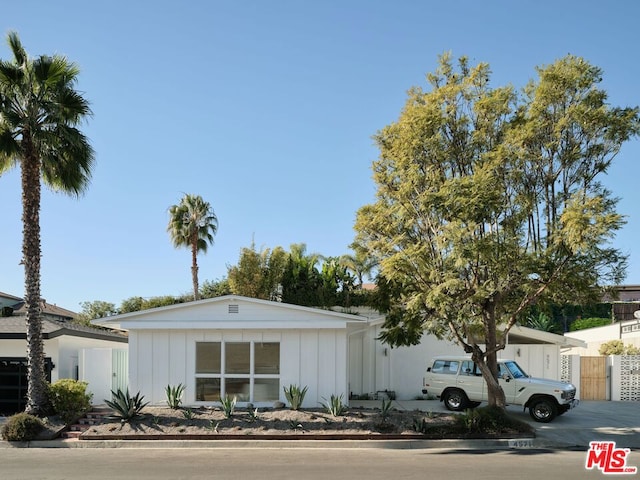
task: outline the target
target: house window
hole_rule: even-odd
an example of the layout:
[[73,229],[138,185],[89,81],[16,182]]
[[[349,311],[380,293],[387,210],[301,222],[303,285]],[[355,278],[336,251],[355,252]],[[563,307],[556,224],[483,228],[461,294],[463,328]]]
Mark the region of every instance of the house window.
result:
[[205,402],[218,401],[226,395],[236,398],[238,402],[265,402],[278,400],[280,387],[280,344],[276,342],[196,342],[196,366],[195,370],[196,400]]

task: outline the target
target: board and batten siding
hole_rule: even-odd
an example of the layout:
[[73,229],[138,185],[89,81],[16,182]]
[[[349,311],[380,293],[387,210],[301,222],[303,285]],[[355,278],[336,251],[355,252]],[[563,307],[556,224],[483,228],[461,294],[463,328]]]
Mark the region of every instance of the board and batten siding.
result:
[[303,406],[307,408],[317,407],[332,395],[343,395],[344,401],[348,402],[347,379],[347,334],[345,329],[228,330],[198,329],[179,330],[131,330],[129,338],[129,381],[131,394],[139,392],[153,405],[166,405],[165,386],[182,384],[186,386],[183,398],[183,406],[208,404],[205,402],[196,402],[195,381],[195,342],[280,342],[280,401],[286,402],[282,387],[292,385],[308,388]]

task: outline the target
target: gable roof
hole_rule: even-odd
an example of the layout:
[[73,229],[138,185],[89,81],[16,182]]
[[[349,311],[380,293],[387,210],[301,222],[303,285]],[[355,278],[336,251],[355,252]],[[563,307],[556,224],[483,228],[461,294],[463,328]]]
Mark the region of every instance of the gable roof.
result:
[[126,330],[139,329],[200,329],[204,328],[219,329],[289,329],[312,328],[346,328],[348,323],[366,323],[367,319],[361,316],[289,304],[234,295],[218,297],[100,318],[92,321],[93,324]]
[[[84,326],[68,322],[61,322],[45,318],[42,319],[42,331],[43,339],[51,339],[63,336],[68,336],[112,341],[124,343],[128,343],[128,337],[120,332],[114,332],[93,327]],[[27,330],[25,316],[0,317],[0,339],[26,339]]]

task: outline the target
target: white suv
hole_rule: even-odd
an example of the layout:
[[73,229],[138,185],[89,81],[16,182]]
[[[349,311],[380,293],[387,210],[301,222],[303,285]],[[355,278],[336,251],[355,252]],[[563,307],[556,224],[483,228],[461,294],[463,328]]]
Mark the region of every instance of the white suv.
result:
[[[579,401],[575,399],[576,389],[574,385],[557,381],[530,377],[512,360],[498,359],[499,382],[505,394],[507,405],[521,405],[529,410],[531,417],[538,422],[547,422],[575,407]],[[442,401],[448,410],[458,411],[475,407],[488,399],[487,387],[480,371],[470,357],[436,357],[426,372],[422,393],[434,395]]]

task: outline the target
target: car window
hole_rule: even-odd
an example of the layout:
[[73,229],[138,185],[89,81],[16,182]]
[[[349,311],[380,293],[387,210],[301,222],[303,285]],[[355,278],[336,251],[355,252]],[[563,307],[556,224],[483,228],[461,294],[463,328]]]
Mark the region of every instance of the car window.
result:
[[463,361],[462,364],[460,373],[461,375],[476,376],[480,376],[481,374],[477,368],[476,364],[472,361],[468,360],[469,361]]
[[502,378],[504,375],[508,375],[510,377],[512,376],[510,372],[507,368],[503,363],[498,363],[498,377]]
[[506,362],[505,364],[509,371],[511,375],[515,378],[520,378],[527,377],[526,373],[521,369],[517,363],[513,362]]
[[432,369],[432,373],[451,374],[456,374],[458,370],[459,365],[459,361],[441,360],[435,360]]

